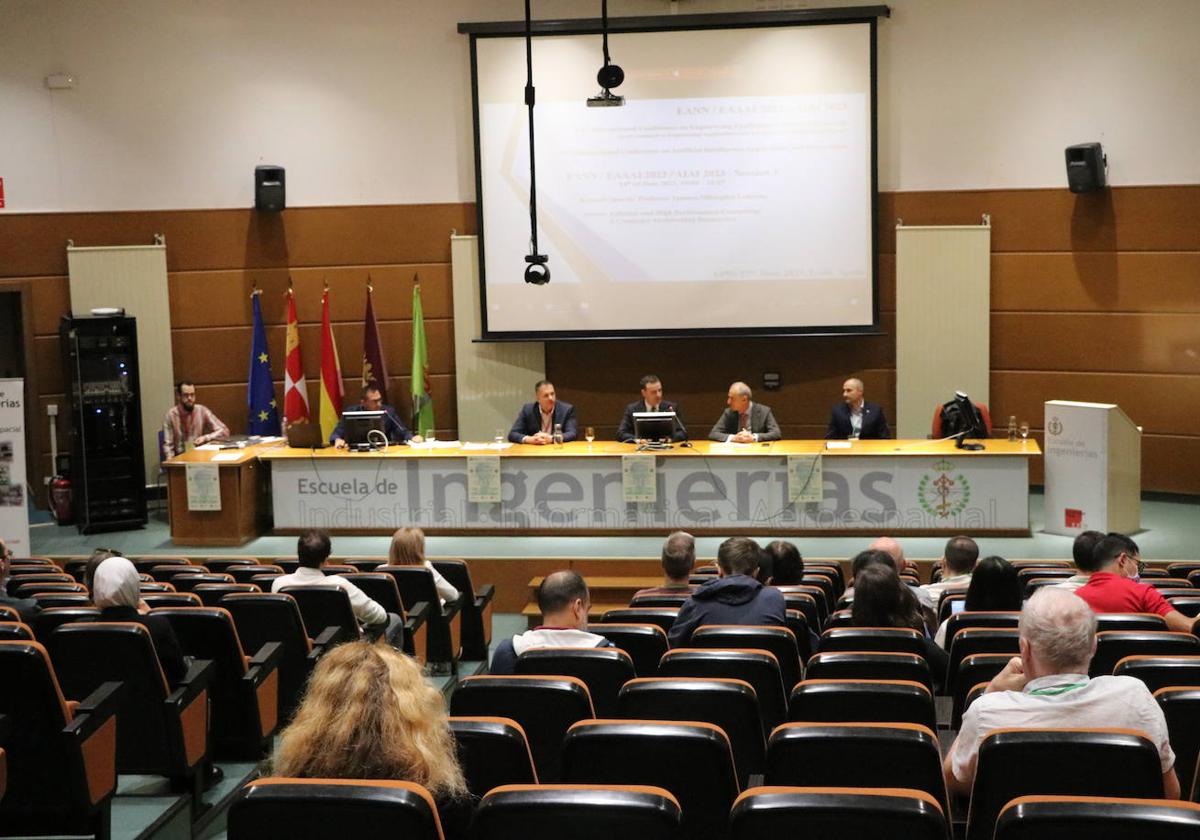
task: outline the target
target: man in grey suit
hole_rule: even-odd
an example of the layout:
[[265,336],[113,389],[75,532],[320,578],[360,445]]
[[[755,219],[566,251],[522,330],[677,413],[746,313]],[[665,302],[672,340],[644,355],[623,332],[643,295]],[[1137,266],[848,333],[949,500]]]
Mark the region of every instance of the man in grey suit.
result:
[[776,441],[782,437],[780,428],[768,406],[752,402],[752,393],[750,388],[745,382],[735,382],[730,386],[727,399],[727,408],[710,431],[709,439],[714,441],[746,443]]

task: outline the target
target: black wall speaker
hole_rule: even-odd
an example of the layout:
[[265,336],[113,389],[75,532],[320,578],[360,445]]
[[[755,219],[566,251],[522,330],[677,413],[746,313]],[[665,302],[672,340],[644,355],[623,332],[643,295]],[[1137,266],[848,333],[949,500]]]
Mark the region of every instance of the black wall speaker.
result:
[[261,165],[255,167],[255,209],[262,211],[271,211],[275,212],[283,210],[285,206],[285,171],[283,167],[271,165]]
[[1070,191],[1074,193],[1083,193],[1103,189],[1106,185],[1106,159],[1098,142],[1070,146],[1066,148],[1065,153],[1068,182]]

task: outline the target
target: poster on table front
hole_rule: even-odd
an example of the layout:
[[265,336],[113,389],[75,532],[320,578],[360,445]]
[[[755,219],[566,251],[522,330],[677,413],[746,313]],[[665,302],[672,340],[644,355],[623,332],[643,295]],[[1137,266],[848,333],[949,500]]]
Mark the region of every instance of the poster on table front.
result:
[[31,555],[26,488],[25,417],[24,379],[0,379],[0,536],[16,557]]

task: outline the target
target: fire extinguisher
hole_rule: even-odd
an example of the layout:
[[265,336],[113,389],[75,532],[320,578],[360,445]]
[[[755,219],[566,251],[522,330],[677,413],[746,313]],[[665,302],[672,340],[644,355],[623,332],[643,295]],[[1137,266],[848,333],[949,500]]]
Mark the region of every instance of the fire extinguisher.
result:
[[73,507],[71,481],[62,475],[55,475],[50,484],[50,504],[53,515],[58,524],[64,525],[73,523]]

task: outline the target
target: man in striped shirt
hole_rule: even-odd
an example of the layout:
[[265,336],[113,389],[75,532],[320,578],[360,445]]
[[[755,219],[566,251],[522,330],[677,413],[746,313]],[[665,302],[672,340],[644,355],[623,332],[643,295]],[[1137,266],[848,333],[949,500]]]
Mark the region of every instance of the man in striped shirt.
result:
[[176,385],[177,404],[166,412],[163,423],[162,457],[166,459],[213,440],[230,436],[229,428],[209,409],[196,403],[196,390],[193,382],[183,380]]

